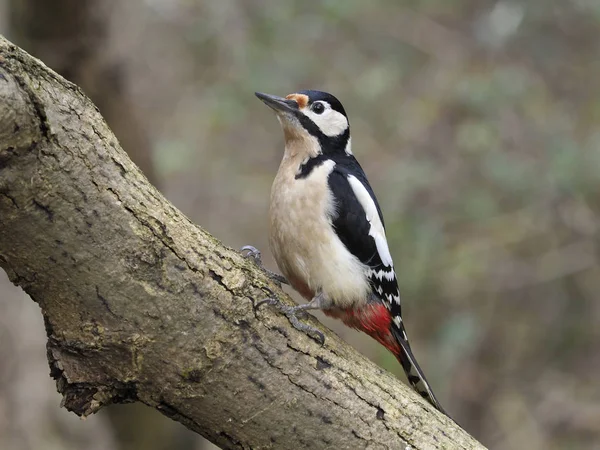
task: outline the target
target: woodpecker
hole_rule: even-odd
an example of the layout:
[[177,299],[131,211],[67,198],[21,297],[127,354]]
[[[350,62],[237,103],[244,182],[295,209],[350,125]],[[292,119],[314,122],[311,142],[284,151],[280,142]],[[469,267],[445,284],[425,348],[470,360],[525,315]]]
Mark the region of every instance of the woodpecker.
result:
[[[271,190],[269,214],[269,244],[282,276],[277,281],[286,281],[309,302],[293,307],[286,306],[273,299],[267,299],[285,313],[296,328],[314,333],[323,341],[323,334],[297,319],[296,314],[310,309],[321,309],[326,315],[340,319],[348,326],[365,332],[392,352],[402,366],[413,389],[440,411],[446,414],[438,401],[411,351],[401,313],[400,295],[392,258],[387,242],[383,217],[379,204],[363,170],[352,153],[349,120],[342,104],[331,94],[313,90],[304,90],[288,95],[284,98],[257,92],[256,96],[274,111],[283,129],[285,144],[284,154]],[[259,261],[260,253],[254,247],[246,246],[241,250],[246,250]]]

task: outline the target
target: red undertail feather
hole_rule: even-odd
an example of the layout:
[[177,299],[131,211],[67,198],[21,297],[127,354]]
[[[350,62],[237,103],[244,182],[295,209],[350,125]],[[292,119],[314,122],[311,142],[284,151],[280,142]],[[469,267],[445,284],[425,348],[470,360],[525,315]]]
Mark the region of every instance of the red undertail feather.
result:
[[364,332],[376,340],[394,354],[398,358],[402,350],[400,345],[391,332],[392,317],[388,309],[381,303],[372,303],[360,309],[350,309],[339,311],[325,311],[326,314],[342,320],[348,326]]
[[413,389],[440,411],[447,415],[434,394],[415,358],[408,342],[405,338],[404,328],[400,329],[394,326],[390,311],[381,303],[372,303],[360,309],[334,310],[323,311],[328,315],[340,319],[348,326],[364,332],[376,340],[394,354],[402,366]]

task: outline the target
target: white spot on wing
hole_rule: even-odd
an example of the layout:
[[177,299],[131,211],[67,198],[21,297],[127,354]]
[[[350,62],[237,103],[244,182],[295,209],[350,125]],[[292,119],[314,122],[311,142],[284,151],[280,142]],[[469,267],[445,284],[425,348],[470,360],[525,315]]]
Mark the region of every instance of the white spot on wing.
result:
[[348,175],[348,181],[357,199],[366,213],[370,226],[369,235],[373,237],[375,241],[378,253],[384,265],[389,267],[393,267],[393,262],[387,242],[384,228],[379,216],[374,200],[371,197],[369,193],[362,183],[353,175]]
[[384,277],[386,280],[393,281],[395,278],[395,272],[392,270],[376,270],[370,269],[368,272],[368,276],[373,276],[378,279],[382,281]]

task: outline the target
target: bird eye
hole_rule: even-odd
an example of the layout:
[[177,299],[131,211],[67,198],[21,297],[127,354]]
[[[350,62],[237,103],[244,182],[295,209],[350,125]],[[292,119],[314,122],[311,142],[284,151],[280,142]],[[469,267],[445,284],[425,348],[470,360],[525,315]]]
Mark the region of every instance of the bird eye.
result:
[[314,112],[317,114],[321,114],[324,112],[325,108],[323,104],[319,102],[317,102],[313,104],[311,108],[313,112]]

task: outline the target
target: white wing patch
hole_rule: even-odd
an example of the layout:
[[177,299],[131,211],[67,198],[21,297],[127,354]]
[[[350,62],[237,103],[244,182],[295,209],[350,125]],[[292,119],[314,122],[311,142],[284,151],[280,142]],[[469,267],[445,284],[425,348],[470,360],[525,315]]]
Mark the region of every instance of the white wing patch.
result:
[[[393,267],[393,262],[387,242],[384,228],[379,216],[376,206],[368,191],[360,181],[354,175],[348,175],[348,181],[357,199],[366,213],[368,222],[370,223],[369,235],[372,236],[375,241],[378,253],[383,264],[389,267]],[[394,271],[377,271],[375,275],[388,278],[388,273],[394,278]]]

